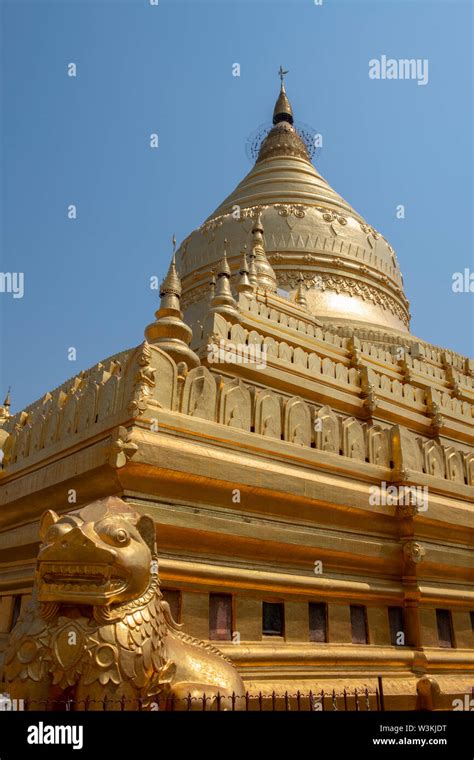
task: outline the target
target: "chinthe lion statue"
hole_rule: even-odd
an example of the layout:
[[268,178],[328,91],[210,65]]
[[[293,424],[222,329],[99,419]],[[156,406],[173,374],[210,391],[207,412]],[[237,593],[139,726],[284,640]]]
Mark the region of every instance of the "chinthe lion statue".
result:
[[13,630],[5,651],[3,673],[4,689],[12,699],[23,699],[31,709],[58,709],[57,705],[68,700],[73,709],[110,709],[202,709],[202,696],[206,695],[206,709],[237,709],[242,708],[244,685],[235,667],[217,649],[184,633],[174,620],[160,590],[154,523],[151,517],[137,514],[120,498],[112,497],[93,503],[78,511],[60,517],[52,511],[44,512],[40,524],[40,545],[32,599]]

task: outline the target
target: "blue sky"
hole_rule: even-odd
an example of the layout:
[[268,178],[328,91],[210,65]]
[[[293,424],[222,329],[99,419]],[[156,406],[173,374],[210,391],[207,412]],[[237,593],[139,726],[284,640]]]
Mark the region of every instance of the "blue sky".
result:
[[[146,0],[4,2],[2,6],[2,170],[0,271],[25,273],[25,292],[22,300],[0,292],[0,394],[11,384],[15,411],[99,360],[140,342],[157,306],[157,293],[148,287],[151,275],[163,276],[170,257],[172,232],[181,240],[209,214],[251,168],[244,148],[248,135],[271,117],[279,82],[276,72],[281,62],[288,69],[287,90],[297,119],[322,132],[324,145],[316,165],[332,186],[390,241],[398,254],[413,315],[412,332],[429,341],[468,354],[473,352],[473,293],[452,293],[452,273],[473,267],[473,159],[472,4],[468,2],[325,1],[317,7],[313,0],[189,2],[162,0],[154,7]],[[373,80],[368,77],[368,60],[381,57],[429,59],[429,82]],[[159,134],[159,149],[149,148],[149,134]],[[77,220],[66,218],[69,204],[77,205]],[[396,205],[405,204],[406,219],[396,219]],[[77,65],[77,78],[66,76],[71,61]],[[70,346],[77,348],[77,361],[67,360]],[[241,77],[231,76],[234,62],[241,65]]]

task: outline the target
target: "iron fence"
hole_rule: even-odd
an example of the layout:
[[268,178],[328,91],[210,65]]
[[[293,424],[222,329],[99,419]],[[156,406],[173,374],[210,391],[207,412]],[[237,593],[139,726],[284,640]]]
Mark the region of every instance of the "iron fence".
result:
[[100,700],[87,699],[79,700],[64,697],[60,699],[32,700],[27,698],[20,700],[11,700],[11,706],[4,700],[3,710],[20,709],[31,711],[182,711],[218,711],[247,711],[251,712],[268,711],[295,711],[299,712],[340,711],[384,711],[383,689],[379,681],[379,687],[372,691],[367,688],[341,691],[310,691],[306,693],[298,691],[294,693],[286,691],[282,694],[276,692],[252,694],[248,692],[242,695],[200,694],[190,693],[186,696],[177,698],[173,695],[165,699],[161,697],[142,699],[130,699],[123,696],[119,699],[113,699],[106,696]]

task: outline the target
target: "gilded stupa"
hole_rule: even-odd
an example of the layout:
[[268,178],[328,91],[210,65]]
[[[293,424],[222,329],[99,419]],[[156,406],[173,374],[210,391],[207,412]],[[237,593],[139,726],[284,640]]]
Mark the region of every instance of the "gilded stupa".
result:
[[312,164],[306,144],[296,128],[282,75],[272,126],[261,145],[255,165],[230,195],[177,249],[160,291],[161,304],[142,344],[101,361],[13,416],[7,399],[0,411],[0,652],[30,596],[38,542],[38,521],[45,508],[62,515],[98,499],[119,495],[139,514],[151,514],[155,524],[162,590],[174,616],[190,634],[217,645],[236,664],[250,693],[374,689],[382,678],[387,709],[414,709],[423,695],[432,706],[450,709],[454,699],[470,692],[474,668],[474,571],[472,558],[474,475],[473,429],[474,360],[432,345],[410,333],[410,312],[397,259],[392,246],[333,189]]
[[256,214],[260,214],[260,223],[265,228],[265,243],[267,256],[275,270],[280,288],[288,290],[292,301],[302,272],[310,311],[335,327],[358,322],[407,333],[409,329],[409,305],[403,290],[403,282],[395,252],[388,242],[355,211],[345,200],[332,189],[311,163],[306,145],[293,125],[293,113],[282,81],[280,93],[274,108],[273,127],[261,145],[255,166],[198,230],[191,233],[179,249],[178,257],[183,286],[183,304],[193,313],[192,305],[202,299],[202,294],[207,288],[209,268],[220,258],[224,239],[228,239],[229,260],[233,271],[237,271],[240,251],[247,242]]

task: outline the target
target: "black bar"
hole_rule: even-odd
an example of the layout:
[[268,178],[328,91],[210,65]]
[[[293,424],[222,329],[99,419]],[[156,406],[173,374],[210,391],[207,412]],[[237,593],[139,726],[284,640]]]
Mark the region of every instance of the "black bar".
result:
[[[0,759],[5,760],[33,757],[54,759],[112,757],[137,757],[155,746],[159,737],[174,736],[181,755],[187,751],[193,752],[202,740],[208,742],[210,746],[222,736],[237,747],[252,735],[252,751],[257,752],[259,739],[266,741],[262,748],[267,754],[274,741],[277,749],[282,736],[293,737],[298,746],[303,746],[317,738],[319,747],[328,746],[336,756],[364,757],[441,758],[472,760],[473,754],[474,716],[472,711],[394,712],[357,711],[287,710],[230,710],[202,709],[198,700],[195,710],[185,711],[144,710],[140,711],[103,710],[50,712],[0,711]],[[51,735],[69,738],[66,743],[48,743],[44,741],[45,731]],[[73,741],[82,743],[81,751],[74,751]],[[55,726],[61,727],[55,735]]]

